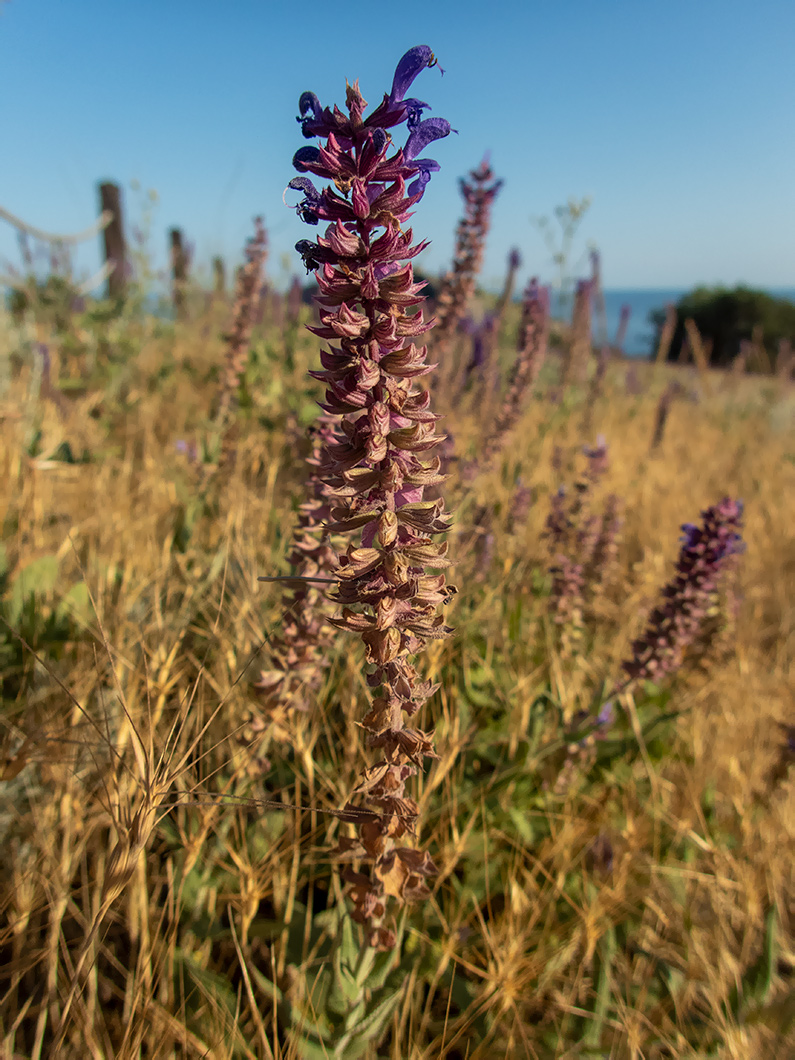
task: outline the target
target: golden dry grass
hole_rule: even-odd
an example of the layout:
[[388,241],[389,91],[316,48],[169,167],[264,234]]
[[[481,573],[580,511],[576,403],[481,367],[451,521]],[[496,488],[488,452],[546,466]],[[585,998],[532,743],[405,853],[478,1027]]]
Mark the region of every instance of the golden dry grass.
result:
[[[211,468],[220,441],[207,431],[223,358],[224,312],[217,309],[175,327],[144,317],[76,326],[75,353],[47,333],[59,376],[77,380],[62,412],[39,397],[25,331],[0,317],[0,357],[16,357],[2,405],[0,510],[4,529],[0,823],[0,1054],[4,1057],[386,1057],[419,1060],[507,1057],[756,1058],[794,1056],[792,974],[795,957],[795,794],[791,771],[778,769],[783,738],[777,723],[793,722],[793,653],[795,649],[795,392],[782,382],[714,373],[699,402],[675,401],[660,451],[648,455],[656,400],[672,372],[697,391],[700,378],[688,370],[640,365],[644,394],[626,394],[621,364],[612,365],[592,423],[609,441],[611,468],[600,491],[622,497],[625,518],[617,567],[597,602],[585,643],[569,656],[559,653],[546,610],[543,531],[550,495],[560,483],[551,458],[559,445],[568,461],[581,444],[582,395],[551,404],[543,382],[496,464],[471,482],[450,481],[445,491],[458,516],[452,537],[455,639],[431,645],[425,668],[443,685],[421,718],[442,757],[418,782],[423,840],[441,869],[430,902],[405,911],[397,954],[360,957],[327,851],[342,825],[335,819],[365,762],[357,724],[368,697],[360,654],[338,637],[312,710],[264,717],[250,685],[268,664],[268,637],[280,624],[280,590],[256,578],[281,572],[305,476],[303,431],[314,409],[306,374],[316,355],[310,336],[299,337],[292,368],[284,367],[284,337],[267,322],[257,331],[240,414],[238,464],[224,482]],[[567,718],[612,679],[673,567],[681,524],[727,494],[745,500],[747,549],[740,566],[741,607],[734,638],[704,670],[682,673],[659,693],[680,714],[661,748],[642,745],[603,771],[583,770],[559,796],[541,786],[547,754],[560,736],[558,713]],[[476,455],[483,413],[472,400],[448,417],[459,454]],[[492,558],[477,553],[469,519],[478,505],[491,512]],[[536,491],[529,515],[518,527],[508,517],[517,477]],[[198,468],[174,447],[178,439],[197,440],[211,456]],[[611,837],[612,869],[592,854],[599,836]]]

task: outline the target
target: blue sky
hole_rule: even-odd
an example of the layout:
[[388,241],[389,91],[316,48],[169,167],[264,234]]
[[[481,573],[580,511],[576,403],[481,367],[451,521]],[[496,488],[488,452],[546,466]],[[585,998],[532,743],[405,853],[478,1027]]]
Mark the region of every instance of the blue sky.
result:
[[[140,221],[144,193],[130,191],[131,179],[160,193],[151,233],[156,264],[166,262],[166,229],[178,224],[195,244],[198,263],[218,253],[239,261],[255,213],[264,214],[271,241],[269,272],[277,282],[300,268],[292,245],[311,233],[281,201],[295,149],[305,144],[295,120],[299,93],[311,88],[325,105],[344,101],[345,79],[359,78],[364,95],[373,106],[390,87],[396,61],[413,44],[429,43],[446,73],[426,69],[411,89],[459,132],[433,146],[443,170],[434,176],[413,220],[414,232],[433,241],[420,266],[433,273],[448,264],[461,205],[457,182],[489,150],[494,169],[506,182],[495,204],[483,275],[486,282],[499,283],[509,247],[519,245],[525,261],[521,276],[553,277],[548,250],[532,220],[573,196],[594,200],[580,229],[579,250],[590,240],[601,249],[606,287],[685,287],[701,282],[785,287],[795,285],[795,78],[792,70],[795,6],[790,0],[673,0],[558,0],[367,3],[169,0],[106,3],[98,0],[10,0],[0,4],[0,68],[3,72],[3,106],[0,112],[0,205],[41,228],[64,231],[83,229],[98,213],[96,181],[111,178],[123,185],[129,225]],[[0,265],[20,261],[14,230],[0,220]],[[98,239],[83,247],[77,261],[86,274],[100,264]]]

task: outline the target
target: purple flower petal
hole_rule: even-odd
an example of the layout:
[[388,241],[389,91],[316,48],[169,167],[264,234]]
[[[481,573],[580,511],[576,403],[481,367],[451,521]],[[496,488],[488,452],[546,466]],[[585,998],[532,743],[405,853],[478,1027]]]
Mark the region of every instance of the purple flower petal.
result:
[[286,190],[296,190],[304,192],[304,198],[294,207],[299,216],[305,223],[316,225],[319,219],[319,209],[321,201],[321,195],[308,177],[296,177],[289,182]]
[[412,48],[402,56],[395,70],[392,89],[389,97],[391,102],[402,101],[408,89],[421,71],[436,64],[436,60],[430,47],[426,45],[420,45]]
[[426,186],[430,180],[432,172],[440,171],[440,165],[435,161],[431,159],[421,159],[414,163],[419,169],[419,173],[417,177],[409,186],[407,190],[410,197],[423,194]]
[[299,149],[293,156],[293,167],[300,172],[307,172],[307,164],[319,162],[320,158],[320,150],[316,147],[308,145]]
[[446,119],[440,118],[429,118],[419,123],[412,131],[404,148],[404,159],[413,160],[433,141],[447,136],[451,131],[450,123]]

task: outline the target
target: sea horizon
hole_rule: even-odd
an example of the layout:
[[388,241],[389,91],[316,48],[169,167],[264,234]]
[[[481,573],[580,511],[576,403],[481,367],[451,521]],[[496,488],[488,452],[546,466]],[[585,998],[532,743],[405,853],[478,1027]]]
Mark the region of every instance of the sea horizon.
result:
[[[630,314],[623,350],[627,356],[650,356],[654,340],[654,331],[649,319],[652,312],[665,310],[667,304],[677,302],[695,288],[688,287],[633,288],[605,288],[604,293],[608,342],[614,343],[623,305],[629,306]],[[774,297],[783,298],[795,302],[795,286],[789,287],[751,287],[755,290],[761,290]],[[555,319],[570,319],[571,299],[561,308],[557,299],[553,297],[552,314]],[[594,316],[593,325],[594,341],[598,338],[598,322]]]

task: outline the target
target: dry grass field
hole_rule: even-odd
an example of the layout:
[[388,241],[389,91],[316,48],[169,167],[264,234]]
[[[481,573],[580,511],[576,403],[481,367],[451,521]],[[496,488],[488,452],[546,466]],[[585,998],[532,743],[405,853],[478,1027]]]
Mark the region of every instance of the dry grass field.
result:
[[[440,755],[412,780],[421,841],[438,868],[426,900],[395,907],[396,948],[383,952],[362,946],[331,848],[353,828],[338,817],[368,760],[360,723],[369,701],[362,645],[347,633],[326,626],[317,680],[280,703],[253,687],[270,667],[285,620],[280,583],[256,580],[288,574],[291,537],[307,487],[308,430],[324,388],[309,377],[321,343],[304,329],[312,310],[293,323],[273,295],[253,333],[235,421],[234,462],[218,465],[223,442],[214,424],[231,304],[197,300],[185,320],[174,324],[132,308],[117,316],[90,305],[57,331],[32,309],[22,322],[0,315],[0,502],[3,530],[0,557],[0,1057],[16,1058],[249,1058],[438,1060],[541,1058],[784,1060],[795,1055],[795,796],[791,726],[795,723],[795,387],[780,379],[638,363],[638,388],[625,385],[627,362],[612,360],[584,428],[588,386],[559,387],[560,357],[551,353],[517,423],[486,468],[477,459],[513,355],[517,317],[509,312],[501,334],[502,374],[457,400],[433,393],[454,453],[442,491],[453,514],[448,581],[459,589],[445,615],[456,634],[428,645],[423,673],[441,685],[417,719]],[[701,649],[658,685],[640,682],[614,699],[614,724],[604,740],[577,743],[577,719],[612,688],[678,558],[681,526],[724,497],[742,498],[745,548],[731,572],[731,606],[709,616]],[[610,464],[588,497],[596,512],[614,494],[622,517],[616,551],[576,630],[553,622],[546,523],[557,488],[575,482],[598,433],[606,439]],[[650,451],[658,398],[674,376],[686,390],[671,406],[662,444]],[[42,386],[40,341],[50,356],[49,386]],[[334,610],[318,593],[318,615]]]

